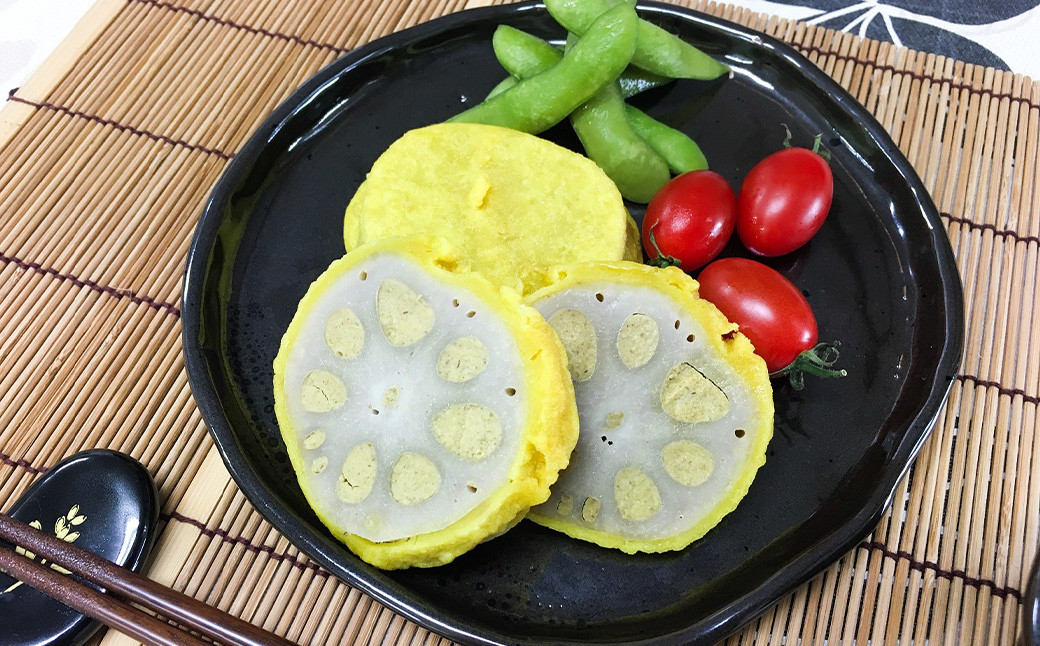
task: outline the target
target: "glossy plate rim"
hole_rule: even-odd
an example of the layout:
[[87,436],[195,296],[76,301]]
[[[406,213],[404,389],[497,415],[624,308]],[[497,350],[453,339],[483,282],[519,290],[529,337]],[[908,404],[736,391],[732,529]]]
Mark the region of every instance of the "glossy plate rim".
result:
[[[414,593],[391,580],[376,580],[378,575],[366,565],[351,569],[333,557],[336,547],[328,536],[304,535],[282,500],[251,468],[212,384],[207,362],[199,340],[203,292],[210,253],[222,221],[223,207],[255,161],[295,113],[321,93],[326,84],[349,69],[405,45],[421,36],[466,26],[468,22],[521,12],[545,10],[543,3],[527,2],[466,10],[443,16],[389,35],[352,50],[316,73],[276,108],[236,154],[216,184],[198,224],[188,253],[182,292],[182,339],[186,368],[193,395],[228,471],[253,505],[281,533],[324,568],[420,626],[458,642],[468,644],[598,644],[602,642],[519,638],[458,618],[444,619],[425,604],[413,601]],[[963,293],[953,251],[938,212],[915,170],[873,115],[824,72],[790,46],[777,39],[730,22],[675,5],[652,2],[638,5],[643,17],[670,16],[750,43],[789,63],[815,85],[828,92],[849,115],[858,120],[877,146],[886,154],[919,200],[936,257],[946,315],[941,357],[935,369],[924,405],[916,412],[893,453],[893,461],[902,467],[888,471],[865,505],[853,516],[853,521],[836,528],[757,588],[751,589],[725,608],[676,632],[628,644],[681,644],[721,639],[854,548],[877,525],[935,423],[961,361],[964,338]]]

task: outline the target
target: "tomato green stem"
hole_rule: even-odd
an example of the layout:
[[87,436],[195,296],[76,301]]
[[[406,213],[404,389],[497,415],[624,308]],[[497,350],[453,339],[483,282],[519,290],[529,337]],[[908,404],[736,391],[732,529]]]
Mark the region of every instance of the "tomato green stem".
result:
[[810,349],[799,354],[791,364],[780,370],[770,373],[770,379],[787,375],[794,390],[800,390],[804,388],[804,375],[809,374],[823,378],[842,377],[847,375],[846,370],[832,368],[839,355],[836,342],[832,344],[821,343]]
[[[828,162],[831,160],[831,154],[826,148],[822,147],[822,134],[817,134],[814,138],[814,143],[811,151],[819,155]],[[783,148],[791,148],[792,146],[791,141],[793,137],[791,130],[787,125],[782,123],[786,134],[783,143]]]
[[663,268],[671,266],[678,266],[682,263],[678,258],[664,254],[661,250],[656,242],[654,235],[653,230],[660,222],[656,222],[648,229],[648,238],[656,253],[656,257],[649,260],[648,264],[658,267]]
[[821,156],[825,160],[829,162],[831,158],[831,155],[829,151],[821,146],[822,138],[822,134],[817,134],[814,139],[814,145],[811,151]]

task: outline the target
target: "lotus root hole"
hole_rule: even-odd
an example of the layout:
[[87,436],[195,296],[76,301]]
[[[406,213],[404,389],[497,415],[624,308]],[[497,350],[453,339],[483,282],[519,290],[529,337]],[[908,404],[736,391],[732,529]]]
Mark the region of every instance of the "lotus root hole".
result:
[[301,403],[304,409],[310,412],[319,413],[329,412],[335,410],[344,404],[347,396],[346,386],[334,375],[326,371],[316,370],[307,374],[303,381],[300,392]]
[[325,456],[320,456],[312,461],[311,469],[314,474],[320,474],[327,468],[328,464],[328,458]]
[[404,453],[397,461],[391,471],[390,491],[394,500],[403,505],[412,505],[420,503],[432,497],[440,487],[441,479],[439,471],[432,461],[424,456],[414,453]]
[[604,424],[604,428],[611,430],[619,428],[625,422],[625,413],[622,411],[616,411],[608,414],[606,417]]
[[724,417],[730,410],[729,399],[717,385],[689,363],[683,362],[674,366],[667,375],[662,386],[660,399],[662,407],[667,414],[677,421],[691,423],[710,422]]
[[337,487],[337,496],[343,503],[356,504],[367,498],[371,491],[376,478],[377,468],[376,453],[373,444],[365,442],[355,445],[348,454],[341,468],[339,480]]
[[662,451],[661,458],[667,472],[672,479],[681,484],[690,487],[701,485],[709,478],[714,468],[714,460],[712,454],[704,447],[694,442],[687,440],[677,440],[666,445]]
[[619,330],[616,345],[618,352],[623,364],[630,369],[636,369],[648,363],[654,356],[659,344],[659,333],[658,324],[650,317],[641,313],[632,313],[624,322]]
[[437,364],[437,371],[441,378],[453,383],[464,383],[476,377],[486,368],[488,361],[488,353],[486,348],[480,340],[473,337],[464,337],[455,340],[445,346],[438,357]]
[[319,448],[324,442],[326,438],[326,435],[324,431],[319,429],[313,431],[306,436],[303,443],[304,449],[313,450]]
[[550,317],[548,322],[555,331],[566,351],[569,371],[573,380],[579,382],[588,380],[595,370],[597,359],[597,340],[594,326],[586,315],[579,311],[571,309],[565,309],[557,312]]
[[594,497],[588,497],[584,502],[582,508],[582,519],[587,522],[590,523],[594,522],[598,516],[601,507],[601,503],[599,499]]
[[331,351],[339,357],[351,359],[357,357],[363,350],[365,338],[365,331],[357,315],[350,308],[341,308],[332,313],[326,323],[324,330],[324,337],[326,344]]
[[615,500],[620,516],[626,520],[639,521],[648,519],[657,513],[661,507],[661,498],[658,488],[652,479],[641,469],[634,467],[623,467],[615,476],[614,490]]
[[432,330],[435,320],[434,310],[421,295],[400,281],[392,279],[382,281],[378,289],[376,299],[377,318],[387,340],[393,345],[399,347],[412,345],[422,339]]
[[475,403],[449,405],[435,415],[432,424],[432,431],[436,439],[446,448],[460,457],[472,461],[480,461],[486,458],[497,449],[501,442],[503,433],[501,424],[495,413],[486,407]]

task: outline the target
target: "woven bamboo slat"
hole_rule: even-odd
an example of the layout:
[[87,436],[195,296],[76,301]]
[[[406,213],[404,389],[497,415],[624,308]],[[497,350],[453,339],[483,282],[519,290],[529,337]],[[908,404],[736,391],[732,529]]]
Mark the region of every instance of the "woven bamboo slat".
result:
[[[180,282],[187,245],[210,188],[235,152],[269,112],[311,74],[355,46],[434,17],[496,0],[305,2],[288,0],[101,0],[32,80],[11,93],[0,114],[0,501],[8,505],[47,467],[84,448],[113,447],[140,459],[157,479],[163,506],[163,528],[149,576],[303,644],[446,644],[326,573],[289,544],[250,506],[224,469],[191,398],[180,348]],[[1024,77],[702,0],[683,4],[751,27],[791,43],[872,111],[911,161],[941,210],[964,283],[967,318],[965,361],[930,438],[876,530],[856,548],[732,636],[725,644],[840,643],[1014,644],[1027,577],[1040,532],[1040,446],[1037,430],[1040,383],[1040,336],[1036,300],[1040,255],[1040,84]],[[93,643],[134,643],[111,631]]]

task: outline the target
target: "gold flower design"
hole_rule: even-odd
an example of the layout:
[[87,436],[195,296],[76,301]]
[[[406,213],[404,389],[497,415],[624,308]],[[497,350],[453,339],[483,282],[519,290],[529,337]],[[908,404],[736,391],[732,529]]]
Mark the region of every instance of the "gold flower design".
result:
[[[79,513],[80,505],[74,505],[65,515],[59,516],[54,525],[54,535],[63,541],[71,543],[77,540],[81,534],[73,529],[85,522],[86,516]],[[36,561],[36,554],[16,545],[15,551],[26,558]],[[49,563],[50,568],[60,573],[68,575],[70,571],[54,563]],[[12,591],[22,585],[22,581],[17,581],[0,593],[4,594]],[[28,524],[39,531],[43,528],[40,520],[34,520]],[[41,566],[48,564],[47,559],[40,559]]]

